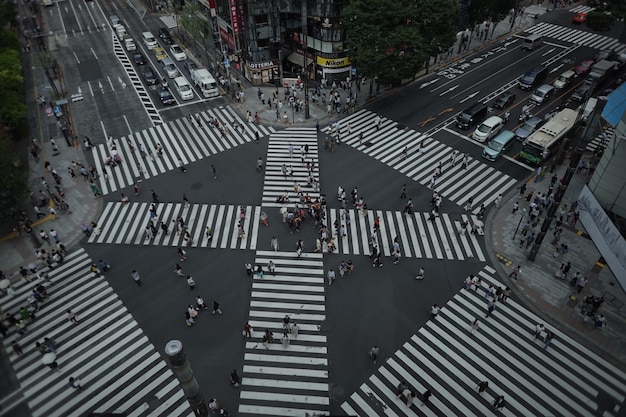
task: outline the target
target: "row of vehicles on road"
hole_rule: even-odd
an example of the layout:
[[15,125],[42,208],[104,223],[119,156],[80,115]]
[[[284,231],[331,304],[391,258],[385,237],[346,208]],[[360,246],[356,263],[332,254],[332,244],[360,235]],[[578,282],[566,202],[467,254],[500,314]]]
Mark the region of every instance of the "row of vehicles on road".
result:
[[[147,50],[152,52],[158,64],[154,69],[150,63],[150,59],[145,57],[143,53],[137,49],[137,45],[127,32],[125,27],[117,16],[113,15],[110,18],[111,25],[126,50],[132,54],[132,60],[136,66],[141,68],[140,73],[145,83],[149,86],[154,86],[162,103],[167,105],[177,103],[169,89],[169,85],[166,79],[172,79],[172,86],[183,101],[194,99],[195,94],[191,82],[199,89],[202,96],[208,98],[220,96],[217,82],[207,69],[202,68],[194,61],[190,59],[180,45],[174,43],[167,28],[160,28],[157,36],[165,47],[162,47],[156,37],[149,31],[141,32],[141,42]],[[181,73],[175,62],[181,62],[188,72],[191,83]],[[161,78],[160,74],[159,65],[166,76]],[[164,48],[168,47],[169,55]]]
[[[476,127],[471,137],[478,142],[485,143],[482,155],[486,159],[494,161],[501,156],[517,141],[522,141],[522,147],[517,157],[532,165],[539,165],[555,154],[572,129],[579,120],[585,121],[593,112],[598,102],[593,96],[611,81],[617,78],[615,72],[626,67],[626,51],[618,55],[611,51],[600,51],[594,58],[583,61],[580,65],[563,72],[552,82],[547,81],[549,70],[548,66],[541,65],[531,69],[521,76],[517,84],[521,90],[532,91],[529,97],[529,105],[523,107],[519,120],[522,124],[513,131],[503,129],[510,116],[510,112],[506,111],[502,116],[487,116],[492,111],[485,103],[477,102],[456,116],[456,125],[465,131],[471,127]],[[544,118],[535,116],[530,113],[531,107],[543,105],[568,88],[574,92],[558,106],[558,111],[554,111]],[[496,109],[504,110],[513,105],[518,95],[512,90],[508,90],[496,97],[492,105]],[[541,45],[542,40],[540,35],[532,35],[522,48],[531,50]],[[577,82],[581,83],[576,88],[572,87]],[[586,77],[580,82],[582,76]]]

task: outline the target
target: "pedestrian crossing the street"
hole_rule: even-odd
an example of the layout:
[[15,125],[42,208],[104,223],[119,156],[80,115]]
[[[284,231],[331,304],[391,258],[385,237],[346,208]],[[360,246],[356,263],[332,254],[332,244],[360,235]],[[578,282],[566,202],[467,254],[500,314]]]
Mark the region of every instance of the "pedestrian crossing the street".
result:
[[[92,147],[92,154],[97,171],[101,174],[97,180],[97,184],[102,194],[107,194],[158,175],[178,168],[179,158],[185,165],[246,143],[255,140],[257,132],[261,138],[274,131],[275,128],[244,122],[231,106],[220,106],[206,110],[186,118],[182,118],[133,133],[128,136],[113,140],[122,162],[113,167],[105,165],[105,161],[111,157],[111,151],[107,143]],[[216,119],[220,122],[220,129],[211,125],[210,121]],[[160,157],[158,150],[160,144],[162,151]],[[224,126],[227,133],[223,134]]]
[[[551,326],[545,327],[556,336],[549,345],[545,343],[546,331],[534,338],[536,325],[545,321],[515,301],[497,302],[492,316],[486,319],[487,301],[483,295],[488,285],[505,287],[493,277],[495,270],[487,265],[478,275],[482,280],[482,287],[477,291],[462,289],[443,307],[441,311],[395,352],[340,406],[348,415],[363,416],[496,416],[492,404],[499,395],[504,396],[505,406],[500,413],[509,416],[570,416],[613,415],[626,398],[626,373]],[[399,400],[397,388],[404,381],[410,390],[417,393],[414,403],[408,407],[403,397]],[[421,405],[422,394],[428,389],[432,394],[427,404]],[[486,391],[477,393],[477,384],[482,381],[489,382]],[[471,324],[476,317],[479,321],[478,329],[472,332]]]
[[[371,237],[374,230],[375,218],[379,218],[379,229],[375,236],[378,248],[384,256],[392,256],[394,238],[399,242],[401,257],[408,257],[454,260],[463,260],[467,258],[477,257],[482,262],[485,258],[478,239],[482,240],[479,234],[472,234],[462,227],[462,222],[467,222],[471,225],[476,224],[483,225],[474,215],[466,215],[456,216],[443,213],[431,221],[431,214],[415,212],[410,215],[397,211],[368,210],[366,217],[362,210],[354,210],[328,209],[329,225],[334,240],[335,252],[341,254],[370,255]],[[341,234],[342,226],[345,236]]]
[[588,13],[596,9],[593,7],[583,5],[579,5],[569,9],[570,12],[575,13]]
[[282,207],[286,205],[278,199],[287,193],[290,204],[300,200],[299,193],[303,198],[308,194],[312,201],[316,201],[320,196],[319,183],[319,169],[317,133],[315,128],[289,128],[284,130],[271,133],[269,137],[267,158],[265,172],[262,201],[263,207]]
[[[102,214],[96,222],[98,226],[88,238],[88,243],[103,244],[117,244],[155,246],[176,246],[209,248],[256,249],[261,213],[261,206],[218,205],[171,203],[160,203],[156,205],[156,215],[150,213],[152,203],[134,203],[110,202],[105,204]],[[146,232],[151,220],[155,226],[155,233]],[[184,223],[184,227],[178,227],[177,220],[180,217]],[[167,233],[160,227],[161,222],[168,228]]]
[[[341,120],[339,130],[342,143],[350,145],[398,171],[425,186],[431,186],[432,179],[436,170],[440,169],[440,174],[436,180],[433,190],[449,200],[461,206],[467,203],[468,198],[472,196],[476,213],[481,204],[487,205],[492,204],[497,194],[503,194],[517,183],[516,179],[495,169],[470,155],[467,156],[467,168],[462,162],[464,154],[457,154],[453,164],[452,159],[454,149],[415,130],[400,126],[392,120],[381,118],[379,128],[376,127],[377,114],[366,110],[361,110]],[[363,140],[359,139],[362,132]]]
[[[39,305],[35,320],[26,325],[28,330],[22,337],[11,330],[2,342],[21,387],[21,391],[34,417],[103,415],[110,413],[135,417],[150,416],[194,416],[179,382],[103,276],[95,277],[90,268],[92,261],[84,250],[80,249],[66,256],[64,262],[51,270],[41,270],[41,274],[48,272],[50,282],[45,283],[48,295]],[[28,304],[27,300],[36,284],[34,282],[15,284],[15,293],[1,298],[4,313],[13,314]],[[58,368],[52,369],[41,362],[45,359],[35,345],[37,341],[44,343],[44,338],[53,339],[56,345],[56,361]],[[83,389],[79,391],[71,387],[68,381],[70,377],[80,379]],[[18,357],[11,350],[12,341],[18,341],[24,354]],[[78,323],[69,322],[67,309],[77,314]]]
[[[326,336],[321,333],[321,326],[325,318],[325,286],[322,253],[303,253],[299,259],[295,252],[267,251],[258,250],[254,263],[263,267],[264,275],[253,274],[249,323],[253,328],[250,338],[246,339],[238,416],[280,416],[329,415],[329,392],[327,346]],[[264,343],[263,336],[267,330],[273,333],[274,342]],[[286,328],[289,344],[280,340]],[[275,273],[271,273],[268,267],[270,260],[275,264]],[[288,325],[284,321],[285,316],[289,316]]]
[[525,32],[536,33],[548,37],[576,44],[602,50],[609,49],[614,50],[618,53],[626,49],[626,45],[621,43],[618,39],[581,30],[543,22],[526,29]]
[[601,133],[600,133],[588,142],[586,149],[588,151],[594,152],[599,149],[605,149],[614,134],[614,129],[611,125],[606,125],[603,129]]

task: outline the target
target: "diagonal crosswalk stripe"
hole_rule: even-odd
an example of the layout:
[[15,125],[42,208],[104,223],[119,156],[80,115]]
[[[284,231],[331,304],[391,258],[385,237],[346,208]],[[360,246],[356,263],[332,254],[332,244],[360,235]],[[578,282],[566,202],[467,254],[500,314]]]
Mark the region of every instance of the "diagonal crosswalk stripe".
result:
[[[110,155],[111,151],[106,143],[95,146],[92,150],[94,165],[100,175],[96,182],[103,195],[110,193],[177,168],[179,158],[185,165],[254,140],[258,131],[260,138],[276,131],[273,127],[246,123],[229,105],[208,109],[195,115],[165,123],[126,136],[113,141],[122,159],[121,163],[114,167],[106,166],[104,162]],[[216,118],[228,130],[225,134],[208,122]],[[162,146],[162,155],[158,156],[157,152],[158,146]],[[140,146],[144,147],[146,154],[142,155]]]
[[[344,412],[353,415],[381,416],[452,415],[477,416],[494,415],[492,404],[499,394],[504,396],[506,405],[501,414],[512,416],[523,415],[544,416],[553,415],[584,416],[593,415],[603,398],[611,398],[610,402],[621,404],[626,397],[626,374],[585,347],[557,330],[548,328],[555,336],[554,341],[547,350],[542,339],[534,337],[535,325],[544,321],[520,304],[510,299],[499,302],[491,317],[485,318],[487,300],[484,293],[488,285],[504,287],[494,276],[496,271],[488,265],[478,274],[484,283],[477,291],[462,289],[443,307],[437,317],[431,320],[396,351],[341,406]],[[410,407],[398,396],[397,387],[403,381],[419,395]],[[433,394],[427,405],[421,405],[421,395],[427,388]],[[489,381],[488,389],[482,394],[477,393],[476,387],[479,381]],[[476,331],[471,332],[470,323],[478,317],[480,325]]]
[[[257,206],[190,204],[186,207],[183,203],[160,203],[156,205],[157,213],[153,220],[157,233],[149,237],[146,230],[151,219],[150,211],[152,204],[146,203],[134,203],[110,202],[105,204],[103,211],[97,222],[98,226],[88,238],[88,243],[105,244],[131,244],[138,245],[198,247],[209,248],[255,249],[259,228],[261,208]],[[177,217],[183,218],[186,228],[178,232],[176,225]],[[162,221],[169,229],[166,235],[159,226]],[[242,223],[243,237],[238,236],[238,223]],[[211,229],[211,236],[206,235],[207,226]],[[242,216],[242,208],[246,214]],[[185,230],[190,238],[186,237]]]
[[[446,145],[414,130],[399,126],[396,122],[381,117],[380,128],[375,127],[376,114],[364,109],[341,120],[339,130],[342,143],[347,144],[384,163],[401,173],[425,186],[430,187],[435,170],[439,168],[441,172],[435,183],[434,190],[444,197],[461,206],[465,205],[469,197],[473,197],[477,213],[481,204],[487,206],[493,203],[496,196],[515,186],[517,180],[495,169],[479,160],[469,157],[467,169],[463,167],[461,154],[453,162],[451,158],[454,150]],[[406,155],[402,152],[406,147],[408,151]],[[363,141],[359,140],[363,133]]]
[[[36,319],[28,324],[28,330],[22,337],[11,329],[8,336],[2,339],[7,353],[15,339],[25,352],[20,356],[9,354],[10,361],[21,386],[22,392],[34,416],[63,416],[119,412],[136,416],[194,416],[178,381],[103,276],[94,277],[89,268],[92,262],[85,250],[81,249],[66,255],[63,263],[41,270],[41,274],[48,273],[50,282],[42,281],[47,289],[48,297],[39,304]],[[35,283],[15,284],[15,293],[0,298],[5,313],[13,314],[26,304]],[[35,346],[35,342],[43,340],[45,336],[54,339],[57,345],[56,358],[59,368],[55,371],[42,364],[42,355]],[[72,375],[82,381],[83,391],[77,392],[69,386],[68,379]],[[79,320],[77,324],[70,323],[66,314],[67,308],[77,313]]]

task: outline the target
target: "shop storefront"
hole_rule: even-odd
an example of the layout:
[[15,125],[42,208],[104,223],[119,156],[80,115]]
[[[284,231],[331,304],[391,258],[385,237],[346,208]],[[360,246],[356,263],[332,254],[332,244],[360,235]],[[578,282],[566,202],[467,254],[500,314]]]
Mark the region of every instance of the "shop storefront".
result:
[[316,59],[318,76],[321,78],[325,78],[329,84],[335,81],[341,81],[351,76],[352,66],[349,57],[335,58],[326,58],[319,56]]
[[270,61],[258,62],[247,62],[244,66],[245,76],[252,84],[273,83],[279,80],[279,67],[276,62],[269,60]]

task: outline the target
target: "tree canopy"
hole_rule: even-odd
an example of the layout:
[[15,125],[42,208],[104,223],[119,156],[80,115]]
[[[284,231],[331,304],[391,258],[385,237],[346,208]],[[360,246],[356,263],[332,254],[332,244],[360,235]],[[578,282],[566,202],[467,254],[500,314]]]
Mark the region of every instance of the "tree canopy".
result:
[[360,74],[371,78],[378,77],[381,83],[398,84],[404,79],[413,78],[422,67],[428,55],[430,55],[434,44],[445,49],[453,44],[457,30],[455,25],[458,20],[458,6],[455,0],[422,0],[414,2],[399,0],[353,0],[342,10],[342,23],[346,31],[346,43],[353,62]]
[[13,210],[22,206],[25,198],[28,194],[28,170],[14,149],[13,143],[5,131],[0,130],[0,219],[3,219],[5,224],[9,223],[12,218]]
[[519,0],[472,0],[469,6],[469,21],[472,26],[479,24],[486,20],[489,20],[495,23],[500,22],[504,17],[508,15],[511,9],[515,9],[519,2]]

